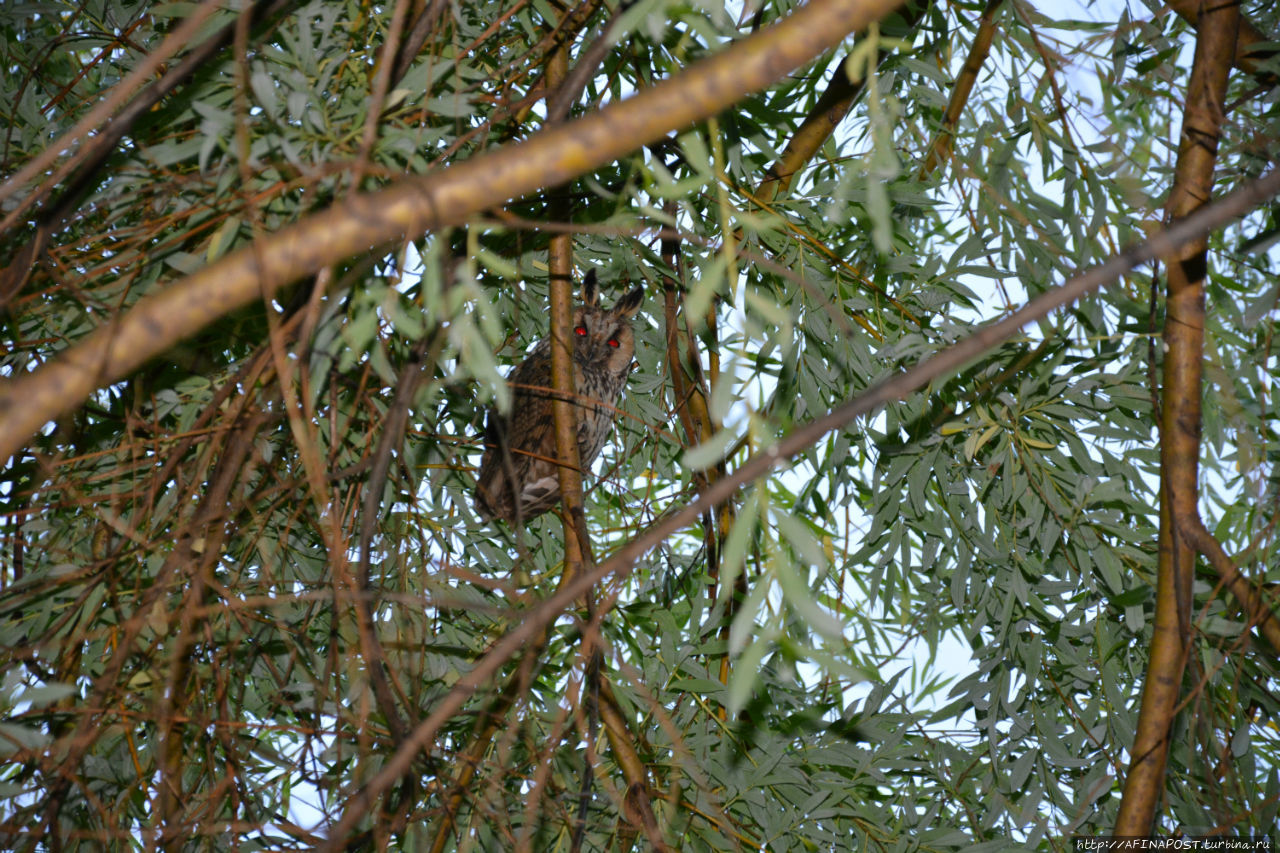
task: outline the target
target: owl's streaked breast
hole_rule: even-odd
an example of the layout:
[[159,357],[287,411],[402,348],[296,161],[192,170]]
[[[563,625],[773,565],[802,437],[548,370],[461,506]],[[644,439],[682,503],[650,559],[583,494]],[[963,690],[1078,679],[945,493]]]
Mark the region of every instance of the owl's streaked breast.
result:
[[[490,409],[486,417],[485,450],[476,484],[475,505],[484,517],[499,517],[513,524],[518,519],[528,520],[552,508],[560,498],[552,412],[549,340],[540,341],[509,377],[513,392],[513,406],[509,416]],[[599,308],[593,270],[584,283],[584,304],[573,317],[573,355],[578,426],[579,461],[583,470],[589,470],[612,431],[617,403],[629,372],[635,347],[629,319],[638,311],[643,294],[637,287],[607,311]]]

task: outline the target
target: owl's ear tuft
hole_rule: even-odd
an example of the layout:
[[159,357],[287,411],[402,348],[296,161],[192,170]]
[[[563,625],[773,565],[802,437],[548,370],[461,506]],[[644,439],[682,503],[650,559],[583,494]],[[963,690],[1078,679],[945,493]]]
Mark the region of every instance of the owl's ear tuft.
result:
[[642,304],[643,298],[643,287],[636,287],[620,299],[613,307],[613,313],[623,317],[630,317],[636,314]]
[[582,301],[586,306],[593,307],[597,307],[599,300],[599,292],[597,284],[597,277],[595,268],[591,268],[587,273],[584,279],[582,287]]

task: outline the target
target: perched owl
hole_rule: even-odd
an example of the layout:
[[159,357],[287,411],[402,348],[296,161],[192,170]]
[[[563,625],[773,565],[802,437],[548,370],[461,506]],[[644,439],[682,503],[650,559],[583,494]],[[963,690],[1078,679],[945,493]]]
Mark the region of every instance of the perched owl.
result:
[[[503,416],[495,409],[488,410],[484,438],[485,449],[476,485],[475,506],[482,516],[502,518],[510,523],[528,520],[551,509],[561,499],[554,433],[550,339],[540,341],[508,378],[514,392],[511,415]],[[582,470],[588,470],[602,447],[612,427],[617,402],[630,368],[635,349],[630,320],[640,307],[644,291],[638,287],[624,296],[609,310],[600,309],[595,270],[588,272],[583,285],[583,305],[575,310],[572,325],[573,366],[578,423],[578,451]]]

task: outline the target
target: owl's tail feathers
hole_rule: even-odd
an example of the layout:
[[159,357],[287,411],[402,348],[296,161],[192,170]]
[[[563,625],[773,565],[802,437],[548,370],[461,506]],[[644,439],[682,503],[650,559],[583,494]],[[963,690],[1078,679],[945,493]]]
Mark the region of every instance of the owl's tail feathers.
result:
[[553,506],[559,498],[559,483],[558,476],[550,475],[524,484],[520,494],[520,503],[522,510],[522,515],[527,519],[547,511]]
[[[559,481],[556,475],[542,477],[522,485],[518,497],[514,494],[506,477],[497,477],[486,480],[482,477],[475,490],[475,506],[484,519],[501,519],[515,525],[517,517],[526,522],[552,508],[559,499]],[[518,502],[518,514],[516,508]]]

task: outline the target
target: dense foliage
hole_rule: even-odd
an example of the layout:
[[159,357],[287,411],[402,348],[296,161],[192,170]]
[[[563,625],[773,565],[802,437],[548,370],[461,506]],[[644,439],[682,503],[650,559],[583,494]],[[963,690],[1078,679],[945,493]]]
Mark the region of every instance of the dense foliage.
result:
[[[352,849],[627,849],[662,837],[676,850],[1067,849],[1070,835],[1110,831],[1129,759],[1152,631],[1159,496],[1161,269],[1147,266],[917,394],[824,439],[595,589],[592,606],[567,610],[436,726],[412,766],[370,804],[357,796],[474,665],[558,586],[566,532],[553,513],[518,531],[479,519],[470,502],[485,407],[510,403],[501,377],[548,328],[548,240],[570,232],[578,275],[594,266],[608,295],[644,283],[636,360],[614,438],[588,478],[587,521],[597,561],[789,432],[1156,228],[1169,193],[1196,29],[1154,1],[1092,5],[1072,21],[1051,5],[999,0],[913,7],[721,115],[569,183],[476,215],[468,224],[378,247],[206,324],[198,336],[101,389],[3,463],[0,615],[0,834],[17,849],[312,849],[347,815]],[[569,117],[621,100],[792,11],[794,4],[475,2],[313,2],[222,4],[141,81],[151,85],[198,45],[220,42],[95,161],[81,151],[67,176],[45,169],[1,202],[0,262],[23,273],[3,316],[0,381],[37,369],[153,292],[318,210],[526,139],[546,122],[551,55],[568,44],[570,69],[607,37]],[[1263,211],[1211,238],[1200,508],[1206,524],[1256,583],[1276,582],[1274,396],[1277,258],[1265,239],[1275,214]],[[1157,829],[1257,834],[1274,829],[1280,801],[1276,651],[1259,638],[1206,565],[1194,584],[1192,642]],[[200,6],[119,0],[13,2],[1,4],[0,174],[12,176],[75,125]],[[1257,178],[1279,154],[1274,62],[1233,76],[1217,171],[1222,191]],[[834,79],[854,105],[787,185],[775,163]],[[947,146],[938,147],[945,109],[985,14],[995,38]],[[1262,33],[1280,33],[1280,9],[1252,1],[1241,16]]]

